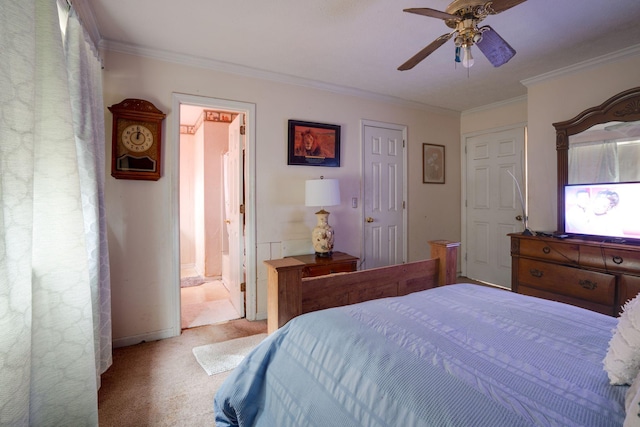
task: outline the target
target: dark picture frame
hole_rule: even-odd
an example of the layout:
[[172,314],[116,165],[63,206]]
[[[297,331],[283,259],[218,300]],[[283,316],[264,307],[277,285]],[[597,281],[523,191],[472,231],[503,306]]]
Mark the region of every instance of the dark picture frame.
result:
[[423,143],[423,183],[428,183],[445,184],[445,146],[443,145],[431,144]]
[[295,120],[288,120],[288,165],[322,166],[331,167],[340,167],[340,145],[341,127],[338,125],[310,122]]

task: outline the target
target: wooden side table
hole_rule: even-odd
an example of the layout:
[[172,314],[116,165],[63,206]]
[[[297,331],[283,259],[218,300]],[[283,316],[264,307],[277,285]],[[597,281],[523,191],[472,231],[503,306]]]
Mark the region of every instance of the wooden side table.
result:
[[[293,317],[294,312],[298,315],[301,311],[301,299],[299,283],[302,277],[314,277],[334,273],[356,271],[358,258],[342,252],[334,252],[331,257],[318,257],[313,254],[296,256],[264,261],[268,270],[268,332],[272,333]],[[284,311],[291,311],[290,314]]]
[[294,256],[295,259],[305,264],[302,270],[302,277],[312,277],[341,272],[349,272],[356,271],[358,258],[342,252],[334,252],[331,257],[318,257],[313,254],[308,255]]

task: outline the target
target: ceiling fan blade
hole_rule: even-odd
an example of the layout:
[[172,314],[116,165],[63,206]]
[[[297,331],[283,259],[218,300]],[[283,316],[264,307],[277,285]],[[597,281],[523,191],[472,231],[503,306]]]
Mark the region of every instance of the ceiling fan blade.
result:
[[478,47],[491,63],[494,67],[498,67],[509,61],[517,52],[494,30],[489,26],[484,26],[483,29],[487,29],[482,34],[482,39],[476,43]]
[[408,70],[416,66],[420,62],[450,39],[455,32],[455,31],[450,33],[442,35],[435,40],[399,67],[398,66],[398,70],[403,71]]
[[402,11],[417,14],[425,16],[432,17],[444,20],[454,20],[458,21],[460,19],[458,16],[454,15],[444,12],[429,8],[409,8]]
[[502,12],[515,6],[527,0],[493,0],[489,6],[489,7],[493,12],[495,14]]

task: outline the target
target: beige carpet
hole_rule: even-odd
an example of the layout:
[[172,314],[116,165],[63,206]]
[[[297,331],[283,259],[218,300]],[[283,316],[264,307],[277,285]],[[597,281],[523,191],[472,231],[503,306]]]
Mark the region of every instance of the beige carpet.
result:
[[221,281],[216,280],[212,281],[208,281],[198,286],[181,288],[181,325],[182,329],[191,328],[206,325],[216,324],[236,319],[240,317],[230,301],[228,292]]
[[208,375],[214,375],[231,370],[238,366],[248,353],[267,337],[267,334],[258,334],[253,336],[244,337],[222,342],[209,344],[202,346],[194,347],[192,351],[196,359]]
[[209,376],[198,363],[192,353],[192,348],[207,344],[226,341],[246,336],[266,333],[266,321],[249,322],[245,318],[217,325],[200,327],[184,330],[181,336],[127,347],[114,349],[113,354],[113,364],[101,378],[102,384],[98,394],[99,420],[100,427],[129,427],[152,426],[156,427],[195,426],[214,426],[213,397],[221,384],[231,371]]

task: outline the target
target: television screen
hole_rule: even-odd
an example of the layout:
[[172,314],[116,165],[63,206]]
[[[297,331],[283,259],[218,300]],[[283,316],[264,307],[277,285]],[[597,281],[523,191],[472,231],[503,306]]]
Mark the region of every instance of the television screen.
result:
[[620,239],[640,239],[640,181],[631,183],[591,184],[569,185],[565,187],[565,233],[609,237]]

